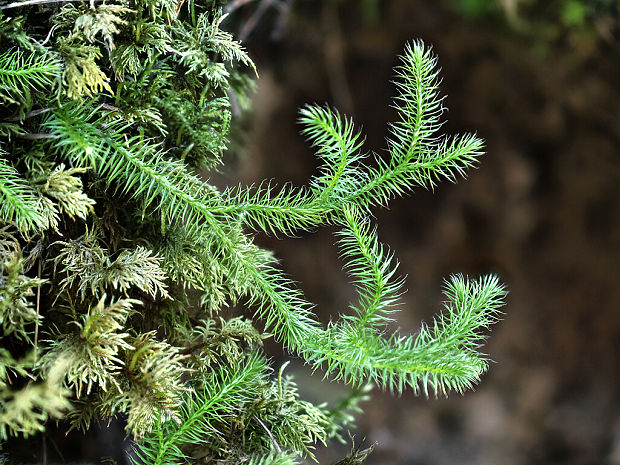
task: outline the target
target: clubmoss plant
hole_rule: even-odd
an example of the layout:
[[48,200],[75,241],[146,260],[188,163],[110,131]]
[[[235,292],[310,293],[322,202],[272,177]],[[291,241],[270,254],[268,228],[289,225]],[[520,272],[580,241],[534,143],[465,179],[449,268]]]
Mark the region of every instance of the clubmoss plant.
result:
[[[393,253],[378,240],[370,212],[417,187],[433,188],[442,180],[454,181],[477,163],[484,144],[476,135],[445,136],[441,132],[443,108],[435,55],[420,40],[408,43],[396,72],[398,120],[390,125],[387,160],[365,151],[362,134],[351,119],[328,106],[308,105],[299,112],[302,131],[321,161],[321,168],[304,188],[279,187],[269,182],[217,190],[203,175],[221,164],[231,120],[231,99],[244,102],[254,66],[246,51],[221,27],[223,18],[217,3],[174,0],[119,0],[113,3],[28,0],[0,5],[0,239],[0,320],[3,332],[0,353],[0,440],[10,445],[11,438],[43,431],[51,419],[66,419],[69,428],[88,429],[96,419],[125,418],[127,434],[135,440],[134,463],[154,465],[196,463],[290,464],[312,455],[313,446],[344,435],[372,383],[396,393],[405,390],[432,395],[462,392],[478,382],[489,362],[479,351],[486,329],[497,320],[505,292],[495,275],[472,279],[456,274],[445,281],[445,302],[440,315],[414,335],[386,334],[403,290]],[[341,258],[360,297],[326,328],[317,320],[311,304],[270,253],[254,244],[253,233],[292,235],[327,225],[335,226]],[[274,371],[260,347],[268,336],[328,378],[352,385],[352,393],[337,406],[315,405],[300,398],[294,381],[282,366]],[[235,303],[248,310],[245,317],[226,317],[225,309]],[[366,450],[349,459],[360,463]]]

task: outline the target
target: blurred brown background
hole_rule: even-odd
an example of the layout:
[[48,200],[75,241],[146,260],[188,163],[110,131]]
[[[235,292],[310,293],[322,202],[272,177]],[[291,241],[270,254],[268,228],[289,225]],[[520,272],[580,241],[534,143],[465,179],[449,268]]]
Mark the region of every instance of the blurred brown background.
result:
[[[528,2],[527,18],[515,16],[517,2],[497,1],[505,7],[476,15],[447,1],[380,0],[335,1],[297,0],[278,10],[277,1],[256,3],[233,10],[229,21],[241,27],[247,48],[256,60],[260,76],[242,159],[226,175],[227,181],[248,183],[266,178],[301,185],[312,175],[317,163],[296,127],[297,108],[308,102],[329,102],[353,117],[367,132],[367,148],[380,152],[386,146],[387,122],[393,119],[391,72],[407,40],[419,38],[434,46],[442,69],[449,132],[477,132],[487,142],[487,153],[479,168],[458,184],[442,183],[433,194],[417,188],[412,196],[392,202],[389,210],[375,210],[380,237],[396,251],[409,291],[398,319],[402,331],[413,331],[440,308],[442,278],[451,273],[499,273],[510,290],[505,317],[494,329],[485,349],[495,361],[475,392],[429,400],[406,393],[399,398],[375,391],[356,432],[357,442],[378,443],[367,465],[528,464],[620,464],[620,305],[620,117],[620,51],[616,7],[575,27],[551,7],[553,2]],[[331,230],[321,230],[297,239],[256,238],[262,245],[275,250],[283,265],[317,305],[324,322],[344,309],[354,292],[340,266]],[[342,389],[298,368],[297,378],[308,397],[319,399],[338,394]],[[335,446],[318,450],[321,463],[339,460],[348,448]],[[260,19],[255,11],[267,3]]]

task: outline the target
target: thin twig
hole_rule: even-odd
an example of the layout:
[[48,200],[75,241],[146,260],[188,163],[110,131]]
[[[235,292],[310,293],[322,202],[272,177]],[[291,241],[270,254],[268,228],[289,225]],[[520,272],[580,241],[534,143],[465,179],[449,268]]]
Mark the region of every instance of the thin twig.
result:
[[230,3],[224,8],[224,13],[227,14],[231,13],[243,6],[255,0],[235,0]]
[[120,108],[119,107],[104,103],[104,104],[101,105],[102,108],[109,111],[119,112],[120,110]]
[[181,9],[183,5],[185,0],[180,0],[177,6],[175,15],[175,19],[179,16],[180,12]]
[[274,40],[280,40],[284,34],[286,27],[286,23],[288,19],[290,11],[292,7],[293,0],[282,0],[281,2],[275,5],[275,6],[279,11],[278,17],[271,33],[271,38]]
[[292,0],[281,0],[280,2],[275,4],[274,8],[278,9],[281,13],[285,13],[289,11],[292,4]]
[[240,31],[239,36],[240,41],[244,41],[254,29],[263,15],[267,10],[274,2],[274,0],[261,0],[259,5]]
[[60,458],[61,459],[61,463],[65,463],[66,461],[60,449],[54,440],[52,436],[48,436],[48,434],[46,433],[44,433],[45,435],[50,441],[54,449]]
[[274,445],[278,453],[282,453],[282,450],[270,431],[262,421],[256,416],[254,416],[254,418],[262,427],[267,433]]
[[50,30],[46,38],[41,44],[43,46],[50,40],[57,25],[54,25]]
[[17,137],[28,140],[36,140],[49,139],[53,139],[58,137],[57,135],[41,133],[29,133],[27,134],[17,134],[16,138]]
[[46,436],[44,433],[42,437],[43,455],[43,465],[47,465],[47,451]]
[[[5,5],[0,5],[0,10],[15,8],[34,5],[45,4],[57,3],[80,2],[84,0],[26,0],[22,2],[15,2]],[[97,1],[103,1],[99,0]]]
[[[40,281],[37,286],[36,303],[36,316],[35,323],[34,346],[34,361],[36,364],[37,358],[38,337],[39,329],[40,302],[41,290],[41,286]],[[42,258],[40,258],[38,265],[38,272],[37,276],[40,280],[42,271]]]
[[236,117],[240,117],[242,113],[242,109],[238,99],[237,96],[237,95],[232,88],[232,87],[227,90],[227,94],[229,98],[231,106],[231,111],[233,116]]
[[2,121],[9,122],[15,122],[23,120],[21,119],[26,119],[46,113],[53,110],[53,108],[44,108],[42,109],[34,110],[26,113],[23,118],[17,117],[16,116],[4,118],[3,117]]

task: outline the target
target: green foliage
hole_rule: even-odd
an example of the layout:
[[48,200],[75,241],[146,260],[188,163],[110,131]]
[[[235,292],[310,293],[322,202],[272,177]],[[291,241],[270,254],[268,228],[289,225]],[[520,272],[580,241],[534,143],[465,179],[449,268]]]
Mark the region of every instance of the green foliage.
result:
[[[476,164],[482,152],[482,141],[474,135],[446,136],[441,133],[443,109],[435,55],[421,41],[408,44],[396,73],[398,120],[391,125],[387,160],[364,150],[364,138],[352,119],[327,106],[308,105],[299,112],[303,134],[315,149],[322,166],[306,187],[277,186],[272,183],[216,189],[200,175],[220,164],[232,121],[232,100],[244,101],[254,65],[242,46],[222,27],[223,15],[215,6],[163,0],[117,1],[105,4],[77,2],[19,6],[20,15],[0,22],[0,94],[5,104],[0,123],[0,316],[6,349],[0,350],[0,438],[43,431],[47,419],[66,418],[74,429],[87,430],[94,421],[122,415],[143,464],[186,464],[190,459],[259,465],[296,463],[298,456],[312,458],[315,445],[344,437],[369,390],[368,382],[397,393],[407,389],[428,395],[461,392],[477,383],[489,362],[478,350],[487,328],[497,320],[505,292],[494,275],[474,280],[457,275],[446,281],[444,311],[414,336],[389,332],[403,287],[392,252],[382,244],[371,222],[372,210],[418,187],[433,189],[443,180],[454,181]],[[335,228],[341,260],[360,296],[335,320],[324,328],[298,286],[282,271],[275,256],[253,243],[253,234],[293,235],[328,225]],[[293,378],[284,373],[285,364],[274,374],[260,346],[270,336],[329,378],[351,384],[352,393],[335,406],[315,405],[301,398]],[[355,448],[343,463],[361,463],[369,451]],[[225,310],[235,305],[248,310],[247,317],[233,317]]]
[[568,36],[572,41],[598,37],[608,41],[612,35],[608,32],[601,32],[604,28],[600,26],[607,23],[609,27],[617,30],[617,22],[620,5],[616,0],[516,0],[508,2],[500,0],[450,0],[450,5],[460,13],[469,18],[477,18],[496,13],[500,13],[514,30],[531,36],[544,45],[554,40]]
[[59,241],[55,244],[63,246],[54,259],[56,272],[60,269],[64,277],[59,283],[60,291],[66,291],[83,299],[87,294],[99,297],[107,290],[114,289],[126,294],[129,289],[136,288],[153,297],[160,296],[169,297],[166,288],[166,275],[160,266],[161,259],[150,250],[142,246],[138,246],[134,249],[123,249],[116,254],[116,258],[112,259],[108,251],[99,245],[96,235],[90,231],[72,242]]
[[29,340],[30,332],[28,326],[32,323],[40,319],[31,299],[35,292],[34,290],[47,281],[43,279],[31,278],[23,274],[23,260],[18,250],[7,256],[0,255],[0,276],[0,321],[5,336],[14,335],[19,338]]
[[256,347],[262,345],[262,340],[269,335],[262,334],[253,326],[251,321],[237,316],[228,320],[221,318],[204,320],[192,328],[182,325],[176,326],[177,332],[173,338],[176,344],[188,348],[184,351],[189,357],[187,364],[192,370],[205,376],[221,363],[230,363],[243,358],[247,347]]
[[22,50],[8,50],[0,55],[0,98],[4,104],[11,103],[20,103],[30,107],[32,103],[32,90],[41,90],[53,84],[58,76],[61,66],[58,60],[50,53],[43,53],[39,51],[27,52],[27,56]]
[[283,375],[286,363],[280,369],[277,377],[264,387],[261,393],[260,400],[254,405],[249,414],[255,421],[247,436],[249,440],[257,443],[257,448],[283,450],[291,450],[300,454],[307,454],[311,456],[310,448],[319,441],[325,444],[329,427],[332,423],[324,406],[316,406],[299,398],[299,393],[292,377]]
[[293,454],[280,453],[276,452],[272,452],[266,455],[257,455],[253,456],[247,461],[247,465],[293,465],[298,464]]
[[56,24],[60,27],[66,29],[73,27],[73,35],[84,38],[87,42],[92,43],[98,40],[102,40],[110,50],[114,48],[114,43],[113,36],[120,32],[119,28],[128,23],[121,16],[134,12],[125,6],[112,4],[92,5],[89,7],[84,3],[76,5],[70,3],[64,5],[56,18]]
[[0,439],[5,440],[10,436],[22,435],[27,437],[39,431],[44,431],[46,422],[50,418],[62,418],[71,407],[68,399],[71,393],[64,385],[63,381],[69,360],[65,358],[59,358],[51,364],[49,370],[41,373],[43,381],[37,382],[29,381],[22,389],[10,390],[9,371],[22,376],[27,375],[27,370],[32,367],[32,362],[24,361],[15,361],[8,351],[3,349],[0,353],[0,386],[2,390],[0,394]]
[[142,461],[155,465],[184,463],[187,457],[181,446],[186,445],[196,446],[203,445],[209,447],[212,441],[217,442],[222,440],[220,436],[223,425],[233,423],[242,412],[242,408],[247,399],[259,396],[259,381],[267,370],[266,359],[256,354],[252,354],[232,366],[220,365],[209,377],[204,379],[202,386],[189,391],[186,395],[181,408],[179,421],[156,422],[155,427],[156,434],[147,436],[138,447],[137,454]]
[[[92,406],[105,417],[110,418],[118,414],[127,414],[127,430],[133,432],[134,436],[141,436],[146,432],[150,433],[159,420],[172,419],[178,421],[179,409],[183,406],[181,395],[188,389],[182,381],[181,376],[188,371],[183,365],[184,357],[178,353],[179,349],[156,339],[155,331],[137,335],[129,340],[130,347],[124,350],[122,363],[123,368],[119,381],[119,392],[108,391],[99,393],[100,399]],[[85,427],[90,426],[86,420]],[[79,418],[75,421],[83,421]]]
[[[30,180],[39,192],[42,201],[47,201],[44,210],[47,210],[52,217],[57,218],[63,213],[71,219],[79,218],[85,221],[89,214],[93,212],[93,208],[95,201],[87,196],[83,191],[82,182],[79,176],[87,170],[78,168],[66,169],[65,165],[61,164],[52,169],[45,167],[40,170],[40,174]],[[48,199],[45,197],[50,197],[57,202],[56,204]],[[34,174],[38,170],[32,170]]]
[[116,382],[112,375],[116,371],[120,371],[121,362],[118,357],[120,350],[133,348],[127,341],[129,334],[117,332],[123,329],[124,324],[137,301],[123,300],[105,306],[105,296],[84,315],[77,320],[73,320],[75,332],[65,335],[55,335],[54,339],[49,340],[49,349],[39,362],[44,366],[51,364],[59,357],[65,355],[69,358],[70,364],[67,370],[67,382],[75,391],[79,398],[84,390],[86,394],[90,393],[94,385],[105,391]]
[[583,27],[586,21],[588,14],[588,9],[587,5],[577,0],[569,0],[562,5],[561,16],[562,23],[568,27]]
[[0,216],[6,224],[14,223],[24,232],[44,227],[46,223],[40,210],[37,197],[31,186],[27,182],[4,157],[4,153],[0,150],[0,185]]

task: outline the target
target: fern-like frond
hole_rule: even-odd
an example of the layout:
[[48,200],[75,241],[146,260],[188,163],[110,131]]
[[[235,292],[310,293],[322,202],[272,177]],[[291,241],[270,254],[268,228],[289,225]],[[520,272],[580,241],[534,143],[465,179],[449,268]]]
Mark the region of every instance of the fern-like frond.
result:
[[0,323],[4,336],[15,336],[31,343],[32,328],[27,328],[28,325],[41,320],[41,317],[36,310],[34,300],[35,289],[48,281],[44,279],[32,278],[26,275],[23,266],[23,260],[19,250],[15,248],[10,255],[4,256],[0,255]]
[[0,396],[1,398],[3,393],[10,389],[10,385],[14,382],[12,378],[17,376],[24,377],[28,377],[33,364],[32,361],[32,352],[31,352],[21,359],[16,359],[6,348],[0,348]]
[[7,224],[8,223],[14,223],[20,231],[26,233],[38,229],[45,229],[46,223],[39,206],[39,200],[35,192],[27,182],[8,161],[4,157],[5,153],[0,149],[0,222]]
[[129,299],[114,301],[106,305],[104,296],[98,303],[90,308],[88,313],[73,321],[75,332],[63,336],[59,335],[47,341],[49,345],[49,349],[42,358],[40,362],[43,367],[50,367],[58,357],[65,356],[70,360],[66,370],[67,383],[75,390],[78,397],[83,394],[89,394],[95,385],[105,391],[112,386],[119,387],[113,375],[121,369],[122,361],[119,356],[123,350],[128,350],[132,348],[128,341],[129,334],[123,331],[126,320],[134,311],[134,307],[142,302]]
[[296,454],[273,451],[269,453],[264,455],[255,455],[251,456],[247,462],[240,462],[246,465],[298,465],[299,462],[296,459]]
[[[226,270],[210,252],[208,241],[202,241],[188,234],[183,225],[169,225],[163,236],[155,238],[156,243],[153,247],[157,255],[163,259],[161,265],[168,277],[184,289],[192,287],[199,291],[203,291],[207,294],[213,294],[209,298],[214,308],[220,308],[226,299],[222,288]],[[195,250],[200,250],[203,252],[198,254]]]
[[289,185],[279,188],[268,182],[264,182],[256,187],[235,187],[226,189],[216,201],[209,206],[209,210],[215,214],[236,218],[254,229],[266,231],[275,234],[282,233],[293,235],[296,231],[310,229],[323,222],[327,213],[326,208],[316,201],[315,195],[306,189],[297,189]]
[[388,143],[390,157],[387,161],[376,155],[370,160],[362,151],[363,138],[351,119],[328,107],[308,105],[302,109],[299,121],[303,126],[302,133],[311,141],[323,163],[318,173],[310,182],[310,189],[306,191],[285,187],[279,189],[269,183],[256,190],[239,188],[226,191],[222,199],[223,205],[213,207],[212,211],[230,214],[241,214],[243,219],[250,227],[275,233],[294,234],[295,229],[307,229],[322,223],[334,221],[342,216],[344,207],[351,206],[366,212],[371,206],[386,205],[391,198],[407,194],[415,185],[432,189],[441,179],[453,181],[475,165],[483,152],[483,141],[474,135],[448,137],[437,133],[442,125],[441,116],[445,110],[438,92],[438,79],[437,60],[430,49],[421,42],[414,42],[406,47],[402,65],[397,68],[396,82],[400,93],[395,102],[400,120],[390,126],[392,136]]
[[378,241],[376,230],[370,230],[369,221],[361,218],[358,212],[350,208],[344,208],[344,215],[345,227],[337,233],[340,237],[339,244],[342,257],[346,261],[345,268],[354,279],[354,283],[358,289],[360,296],[358,304],[350,306],[355,313],[356,318],[348,318],[360,327],[378,327],[383,326],[390,321],[389,314],[394,310],[401,292],[402,280],[394,280],[397,266],[394,262],[393,255]]
[[55,418],[59,420],[71,406],[69,399],[70,391],[64,387],[63,381],[66,369],[71,362],[65,357],[60,357],[55,360],[43,374],[44,381],[40,383],[30,382],[20,389],[15,391],[0,391],[0,439],[7,440],[9,436],[28,436],[45,430],[45,424],[48,419]]
[[352,387],[350,393],[339,401],[335,407],[329,409],[327,413],[331,424],[331,428],[328,432],[328,438],[335,438],[344,444],[345,440],[341,433],[348,427],[354,427],[355,415],[364,412],[359,404],[363,402],[368,402],[371,398],[370,393],[374,386],[370,384],[361,385]]
[[150,465],[183,465],[186,461],[186,456],[183,451],[184,446],[190,445],[195,446],[209,443],[217,433],[219,424],[225,423],[243,412],[238,411],[250,397],[259,395],[260,381],[268,370],[265,359],[261,355],[253,354],[238,361],[232,366],[221,365],[215,368],[209,381],[204,383],[203,387],[185,394],[178,421],[158,421],[153,429],[154,433],[146,436],[136,448],[136,454],[139,460]]
[[11,225],[5,225],[0,228],[0,263],[10,259],[12,256],[20,251],[20,245],[15,233],[16,232]]
[[81,34],[87,42],[94,43],[98,35],[102,38],[109,49],[114,49],[114,44],[113,37],[120,32],[120,27],[126,25],[127,21],[124,17],[136,12],[122,5],[114,4],[104,4],[93,6],[82,4],[74,5],[76,4],[65,4],[54,19],[55,23],[62,28],[73,29],[73,35]]
[[105,91],[112,95],[113,91],[109,83],[109,77],[102,71],[96,61],[102,57],[101,49],[98,46],[82,44],[71,39],[65,39],[59,45],[59,52],[65,64],[62,75],[63,89],[69,99],[78,99],[82,97],[92,97],[97,94]]
[[155,332],[147,332],[128,339],[129,346],[123,349],[122,361],[123,371],[116,377],[119,390],[103,393],[96,405],[99,412],[104,418],[110,418],[121,413],[127,413],[126,430],[136,437],[141,437],[151,432],[153,427],[157,427],[159,421],[179,421],[179,410],[182,406],[183,395],[188,391],[181,378],[189,370],[181,363],[187,357],[179,354],[179,349],[155,338]]
[[125,430],[134,436],[134,440],[152,432],[153,425],[159,421],[179,421],[178,412],[183,393],[189,391],[180,378],[189,371],[182,363],[185,357],[179,354],[179,349],[155,338],[154,332],[147,332],[126,339],[127,345],[120,350],[118,355],[120,370],[111,373],[112,382],[108,389],[94,391],[89,395],[79,397],[75,403],[75,407],[70,413],[71,428],[88,429],[94,421],[112,418],[119,415],[126,415],[127,421]]
[[400,392],[407,386],[416,392],[446,394],[450,389],[460,392],[473,386],[487,367],[487,358],[474,349],[485,339],[482,331],[498,319],[498,310],[503,304],[505,291],[495,276],[489,276],[476,281],[470,281],[460,276],[454,276],[446,286],[446,313],[435,320],[431,330],[424,324],[418,336],[405,336],[395,333],[388,338],[381,337],[378,333],[367,328],[362,328],[350,322],[335,323],[324,333],[318,333],[309,346],[315,349],[307,349],[306,358],[316,365],[325,365],[327,373],[356,384],[367,378],[388,390]]
[[[151,21],[147,21],[143,19],[140,24],[139,30],[134,26],[129,41],[118,41],[117,45],[110,53],[110,59],[116,75],[122,80],[129,76],[136,77],[154,63],[155,57],[161,54],[170,52],[172,45],[168,26],[161,22]],[[139,7],[137,16],[140,16]]]
[[323,161],[319,174],[312,179],[311,185],[322,203],[329,201],[336,203],[341,202],[347,194],[355,191],[357,186],[363,178],[364,172],[360,163],[366,156],[359,152],[364,142],[360,131],[355,129],[352,119],[342,115],[337,111],[326,106],[306,105],[300,112],[299,122],[303,125],[302,134],[308,138],[316,149],[317,156]]
[[[217,14],[209,27],[203,27],[202,29],[206,39],[206,44],[210,50],[220,55],[224,61],[232,62],[236,61],[250,67],[256,72],[255,65],[241,44],[233,39],[232,34],[221,29],[221,24],[227,16],[225,15]],[[207,21],[206,16],[204,21]]]
[[206,319],[191,327],[178,327],[174,342],[186,348],[184,352],[189,355],[188,366],[202,374],[205,379],[216,363],[230,363],[243,357],[244,353],[248,348],[252,349],[261,346],[263,339],[267,338],[267,335],[259,333],[250,320],[238,317],[225,320],[221,317],[217,319]]
[[[160,17],[165,19],[167,23],[172,23],[176,21],[183,4],[180,0],[139,0],[135,2],[136,8],[141,15],[153,18]],[[163,20],[160,24],[165,24]]]
[[76,217],[85,220],[90,213],[93,213],[94,200],[90,198],[83,191],[82,181],[78,175],[86,172],[86,169],[80,168],[72,168],[68,169],[61,163],[52,170],[44,170],[41,174],[29,180],[37,186],[39,191],[43,194],[52,198],[57,202],[60,212],[65,213],[72,219]]
[[172,145],[174,154],[178,155],[185,163],[195,167],[209,169],[220,164],[223,151],[225,150],[232,117],[228,98],[214,98],[205,102],[192,98],[187,91],[171,90],[165,92],[165,98],[158,99],[157,104],[164,115],[169,135],[169,141]]
[[59,241],[55,244],[63,247],[54,259],[55,268],[63,273],[64,277],[60,283],[60,290],[74,289],[76,293],[82,300],[86,298],[87,292],[96,297],[103,295],[108,290],[114,289],[126,294],[131,288],[136,288],[153,297],[159,296],[169,298],[166,286],[167,277],[161,267],[161,259],[150,250],[142,246],[138,246],[133,249],[122,249],[113,258],[107,250],[99,245],[97,236],[92,232],[88,232],[79,238],[68,242]]
[[247,436],[249,441],[268,450],[275,447],[281,450],[291,450],[297,453],[308,456],[315,460],[311,450],[316,443],[320,442],[325,444],[331,424],[324,405],[316,406],[299,398],[297,386],[291,375],[283,375],[287,364],[283,364],[280,369],[278,375],[263,391],[259,402],[254,405],[248,414],[252,416],[249,422],[251,426]]
[[16,16],[10,17],[5,13],[0,24],[0,35],[4,41],[15,44],[20,48],[25,50],[32,51],[36,49],[36,43],[26,27],[26,22],[24,16]]
[[31,101],[31,90],[42,90],[53,85],[59,76],[61,69],[60,61],[50,53],[33,52],[27,55],[19,50],[9,50],[0,55],[0,97],[5,103],[16,102],[27,104]]

